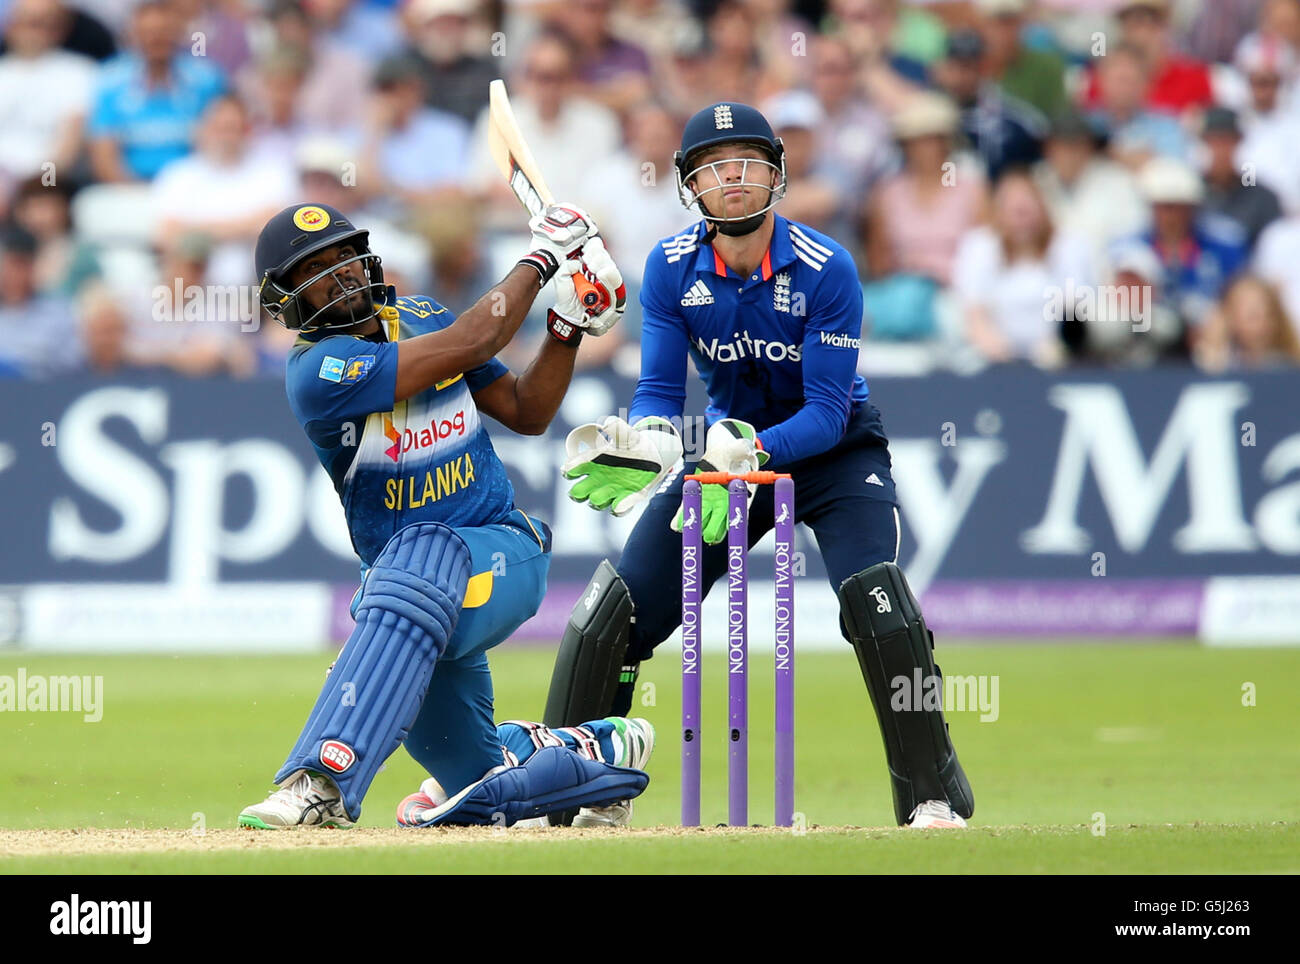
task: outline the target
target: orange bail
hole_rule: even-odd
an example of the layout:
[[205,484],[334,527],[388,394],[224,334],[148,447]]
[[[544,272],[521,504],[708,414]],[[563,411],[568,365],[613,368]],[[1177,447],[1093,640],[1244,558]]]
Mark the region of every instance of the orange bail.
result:
[[735,480],[740,480],[748,484],[762,485],[767,484],[774,484],[777,479],[791,479],[791,474],[768,471],[757,471],[745,473],[732,473],[716,471],[714,472],[704,472],[687,475],[684,479],[698,481],[705,484],[720,484],[725,485]]

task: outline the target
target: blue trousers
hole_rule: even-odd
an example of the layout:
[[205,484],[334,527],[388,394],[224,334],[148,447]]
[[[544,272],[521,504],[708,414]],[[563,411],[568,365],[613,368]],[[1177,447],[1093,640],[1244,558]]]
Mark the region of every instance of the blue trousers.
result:
[[536,733],[520,722],[495,726],[492,683],[486,651],[504,641],[539,608],[546,590],[551,545],[550,532],[545,524],[515,509],[507,523],[456,529],[471,550],[472,572],[459,620],[442,658],[436,664],[420,710],[404,744],[407,751],[450,795],[481,778],[488,770],[503,763],[521,763],[538,747],[559,742],[594,759],[612,761],[611,724],[599,720],[581,727]]

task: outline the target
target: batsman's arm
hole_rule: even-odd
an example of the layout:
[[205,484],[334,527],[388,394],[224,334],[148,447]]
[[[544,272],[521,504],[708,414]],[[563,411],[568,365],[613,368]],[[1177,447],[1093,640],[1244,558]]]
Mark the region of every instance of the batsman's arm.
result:
[[540,289],[538,269],[521,263],[445,329],[424,334],[399,343],[395,399],[400,402],[446,379],[485,364],[508,344],[524,320]]
[[507,428],[520,434],[537,435],[544,433],[554,417],[567,390],[573,374],[578,342],[564,343],[548,336],[523,375],[508,373],[474,394],[475,403],[481,411],[491,416]]

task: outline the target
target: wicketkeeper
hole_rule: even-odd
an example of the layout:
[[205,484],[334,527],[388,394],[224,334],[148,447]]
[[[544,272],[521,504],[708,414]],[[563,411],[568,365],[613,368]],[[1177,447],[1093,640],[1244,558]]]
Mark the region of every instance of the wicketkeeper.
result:
[[[773,213],[786,188],[784,149],[764,117],[746,104],[718,103],[694,115],[685,128],[675,165],[683,203],[704,215],[690,230],[661,242],[647,258],[643,285],[642,370],[628,416],[579,427],[570,435],[564,475],[575,481],[569,496],[619,516],[648,501],[616,568],[603,562],[573,613],[558,654],[544,719],[550,726],[630,711],[639,664],[680,625],[680,541],[683,445],[676,426],[683,415],[688,355],[708,388],[706,448],[693,470],[752,471],[761,467],[794,476],[797,519],[812,529],[840,604],[842,632],[854,648],[882,729],[897,822],[914,827],[963,827],[973,811],[973,794],[955,753],[941,709],[891,708],[891,680],[940,673],[932,658],[933,638],[897,564],[899,521],[887,439],[864,380],[856,371],[863,310],[860,284],[852,258],[834,239]],[[725,485],[703,486],[704,591],[724,573],[728,494]],[[755,544],[773,525],[773,488],[750,489],[749,539]],[[586,823],[625,821],[626,809],[583,811]]]

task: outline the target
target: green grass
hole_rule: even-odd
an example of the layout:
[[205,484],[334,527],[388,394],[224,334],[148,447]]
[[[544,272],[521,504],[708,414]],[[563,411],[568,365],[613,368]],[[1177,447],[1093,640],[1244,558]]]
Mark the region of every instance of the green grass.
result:
[[[951,730],[976,794],[975,832],[949,836],[875,829],[846,832],[603,836],[516,833],[437,845],[345,845],[349,868],[357,872],[552,871],[658,872],[803,870],[813,872],[1300,872],[1300,708],[1300,650],[1215,650],[1180,644],[1130,645],[945,646],[939,654],[945,673],[997,675],[1000,701],[998,721],[981,723],[974,712],[950,713]],[[7,656],[0,657],[0,673],[103,675],[104,719],[92,724],[71,713],[0,713],[5,765],[0,770],[0,828],[227,828],[242,807],[263,797],[321,683],[326,657]],[[893,818],[878,726],[848,647],[841,653],[806,653],[798,659],[797,809],[809,827],[889,828]],[[286,849],[231,850],[75,856],[0,856],[0,870],[13,872],[312,872],[339,858],[333,847]],[[636,804],[636,826],[675,825],[678,811],[678,680],[672,655],[644,663],[637,713],[660,728],[650,788]],[[550,652],[506,648],[493,655],[499,719],[539,716],[552,663]],[[754,657],[751,669],[751,821],[771,822],[771,658]],[[706,664],[705,822],[725,820],[724,675],[718,659]],[[395,803],[419,784],[419,768],[400,750],[379,775],[367,798],[362,827],[390,827]],[[1245,682],[1255,683],[1255,706],[1241,705]]]

